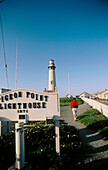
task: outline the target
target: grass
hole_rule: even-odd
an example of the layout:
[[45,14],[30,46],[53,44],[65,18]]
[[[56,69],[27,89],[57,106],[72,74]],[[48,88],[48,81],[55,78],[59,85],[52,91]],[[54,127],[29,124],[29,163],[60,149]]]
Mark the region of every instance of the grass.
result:
[[91,130],[92,130],[99,133],[106,139],[108,139],[108,118],[106,117],[97,110],[96,109],[92,109],[87,111],[86,112],[79,116],[78,117],[78,118],[85,126]]
[[[70,106],[72,101],[73,101],[73,98],[60,98],[60,106]],[[82,104],[83,104],[83,100],[79,98],[76,98],[76,102],[77,101],[79,105]]]
[[108,99],[97,99],[100,101],[108,101]]

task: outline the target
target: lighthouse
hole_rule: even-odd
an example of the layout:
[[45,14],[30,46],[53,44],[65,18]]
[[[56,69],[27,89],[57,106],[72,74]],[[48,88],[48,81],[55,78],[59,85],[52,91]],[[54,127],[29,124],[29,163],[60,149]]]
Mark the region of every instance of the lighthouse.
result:
[[49,62],[49,68],[48,66],[49,72],[49,91],[55,91],[56,84],[55,73],[55,67],[56,69],[54,62],[55,61],[51,59]]

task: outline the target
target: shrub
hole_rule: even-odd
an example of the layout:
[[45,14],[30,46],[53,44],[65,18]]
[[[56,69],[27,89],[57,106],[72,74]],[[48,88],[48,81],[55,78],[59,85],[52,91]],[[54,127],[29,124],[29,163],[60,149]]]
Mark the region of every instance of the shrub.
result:
[[9,167],[10,166],[14,163],[15,159],[15,135],[14,131],[10,131],[9,133],[4,135],[0,137],[0,169],[8,169]]
[[40,169],[44,169],[53,168],[58,169],[61,167],[66,166],[64,165],[70,162],[68,161],[75,163],[77,160],[75,156],[77,152],[81,149],[81,141],[76,131],[73,127],[65,125],[62,122],[60,125],[60,148],[61,152],[60,157],[56,154],[55,149],[55,128],[54,126],[46,127],[37,127],[28,129],[25,136],[26,138],[26,161],[30,163],[28,164],[31,165],[35,167],[40,167]]

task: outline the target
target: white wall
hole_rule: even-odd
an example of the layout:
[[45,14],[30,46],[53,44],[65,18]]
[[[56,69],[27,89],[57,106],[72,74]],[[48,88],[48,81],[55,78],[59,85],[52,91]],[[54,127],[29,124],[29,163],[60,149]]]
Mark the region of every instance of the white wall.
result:
[[106,105],[94,100],[85,98],[82,98],[82,100],[89,104],[91,106],[95,109],[99,110],[101,113],[107,117],[108,117],[108,105]]
[[[0,136],[1,136],[7,133],[12,130],[13,130],[13,127],[4,127],[0,127]],[[12,125],[13,126],[13,122],[11,121],[0,121],[0,126],[4,125],[7,126]]]

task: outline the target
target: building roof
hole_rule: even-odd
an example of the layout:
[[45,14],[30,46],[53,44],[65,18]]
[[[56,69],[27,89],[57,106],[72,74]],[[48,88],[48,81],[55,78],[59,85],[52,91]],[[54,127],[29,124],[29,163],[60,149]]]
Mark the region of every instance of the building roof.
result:
[[84,92],[79,95],[80,96],[85,93],[89,95],[91,95],[89,93],[84,91]]
[[92,94],[92,95],[96,95],[104,93],[106,91],[108,91],[108,89],[107,89],[103,90],[103,91]]
[[70,96],[71,97],[73,96],[71,94],[67,94],[66,97]]

